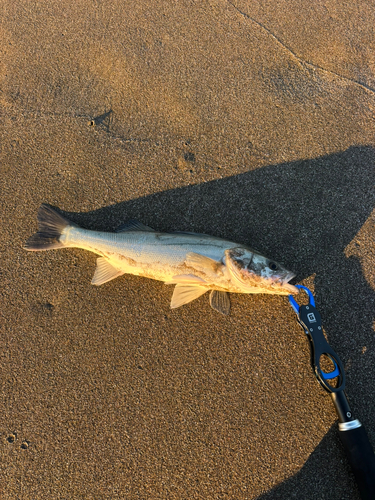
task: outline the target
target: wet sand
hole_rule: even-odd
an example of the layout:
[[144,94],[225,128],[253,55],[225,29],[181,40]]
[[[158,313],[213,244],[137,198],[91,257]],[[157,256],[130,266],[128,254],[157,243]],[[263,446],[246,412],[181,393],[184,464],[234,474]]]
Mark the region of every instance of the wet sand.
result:
[[74,221],[90,229],[112,230],[132,217],[161,231],[199,231],[250,245],[298,273],[295,281],[313,289],[328,339],[345,364],[349,402],[375,445],[374,241],[375,237],[375,70],[373,29],[375,10],[370,4],[333,1],[315,5],[310,2],[185,1],[177,2],[3,1],[0,19],[1,232],[0,301],[1,342],[1,499],[205,499],[266,500],[295,498],[340,500],[360,498],[338,438],[336,415],[330,398],[316,381],[311,370],[308,344],[286,297],[233,295],[231,314],[226,318],[211,309],[206,295],[174,311],[169,308],[172,286],[127,275],[96,288],[90,285],[96,256],[77,249],[28,254],[21,246],[36,229],[36,212],[42,202],[59,208]]

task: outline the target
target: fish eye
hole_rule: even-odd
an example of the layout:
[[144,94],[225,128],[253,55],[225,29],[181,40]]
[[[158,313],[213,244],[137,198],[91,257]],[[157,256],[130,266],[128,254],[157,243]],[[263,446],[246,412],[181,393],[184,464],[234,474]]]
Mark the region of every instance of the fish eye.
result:
[[271,262],[269,263],[269,267],[271,270],[275,270],[274,271],[278,269],[278,267],[276,263],[275,262]]

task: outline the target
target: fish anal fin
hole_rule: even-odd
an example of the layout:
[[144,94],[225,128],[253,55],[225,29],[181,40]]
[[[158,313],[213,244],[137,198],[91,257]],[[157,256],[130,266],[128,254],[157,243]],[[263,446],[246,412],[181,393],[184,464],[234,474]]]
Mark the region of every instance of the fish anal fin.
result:
[[100,256],[97,260],[97,266],[94,275],[92,279],[91,284],[98,286],[124,274],[124,272],[117,269],[110,264],[108,260]]
[[171,309],[175,309],[196,299],[208,291],[208,289],[201,286],[181,284],[177,284],[174,290],[170,305]]
[[155,232],[155,230],[148,226],[147,226],[140,222],[136,220],[130,220],[125,223],[119,226],[115,231],[117,233],[130,231]]
[[221,313],[227,315],[230,313],[230,302],[229,295],[227,292],[223,291],[212,290],[210,294],[210,304],[212,308]]

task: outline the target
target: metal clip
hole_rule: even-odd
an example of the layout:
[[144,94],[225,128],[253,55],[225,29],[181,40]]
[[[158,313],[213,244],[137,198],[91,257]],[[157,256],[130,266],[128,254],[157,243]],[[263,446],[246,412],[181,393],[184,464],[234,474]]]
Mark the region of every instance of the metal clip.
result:
[[[296,285],[297,288],[306,292],[309,298],[309,304],[300,306],[296,301],[292,295],[289,295],[289,302],[296,313],[300,324],[309,338],[311,354],[311,362],[314,373],[320,384],[330,393],[343,391],[345,387],[345,375],[343,366],[338,356],[325,339],[322,328],[320,315],[315,306],[315,301],[312,293],[308,288],[301,285]],[[321,367],[322,356],[327,358],[334,364],[334,370],[330,372],[325,372]],[[335,386],[331,385],[330,381],[336,379]]]

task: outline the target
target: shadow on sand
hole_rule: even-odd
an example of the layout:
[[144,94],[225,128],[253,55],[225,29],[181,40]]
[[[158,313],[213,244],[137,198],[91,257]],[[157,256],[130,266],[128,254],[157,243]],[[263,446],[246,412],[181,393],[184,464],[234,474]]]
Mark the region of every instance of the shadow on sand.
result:
[[[365,424],[371,441],[375,444],[375,411],[370,401],[375,392],[375,344],[373,328],[374,292],[364,279],[358,259],[345,257],[344,249],[353,239],[371,213],[375,204],[374,187],[375,181],[375,150],[369,147],[353,147],[343,152],[314,159],[270,166],[232,177],[157,193],[146,197],[117,204],[90,213],[68,214],[71,219],[87,228],[101,230],[112,230],[127,220],[135,218],[160,231],[192,231],[206,233],[247,244],[282,263],[298,274],[295,283],[315,273],[316,300],[331,344],[348,368],[347,391],[355,415]],[[332,428],[297,474],[261,497],[262,500],[273,499],[302,498],[297,492],[311,490],[311,498],[337,498],[333,488],[335,481],[332,477],[336,470],[347,467],[336,430]],[[348,492],[348,498],[356,498],[354,483],[352,492]],[[362,354],[362,346],[367,346],[366,354]]]

